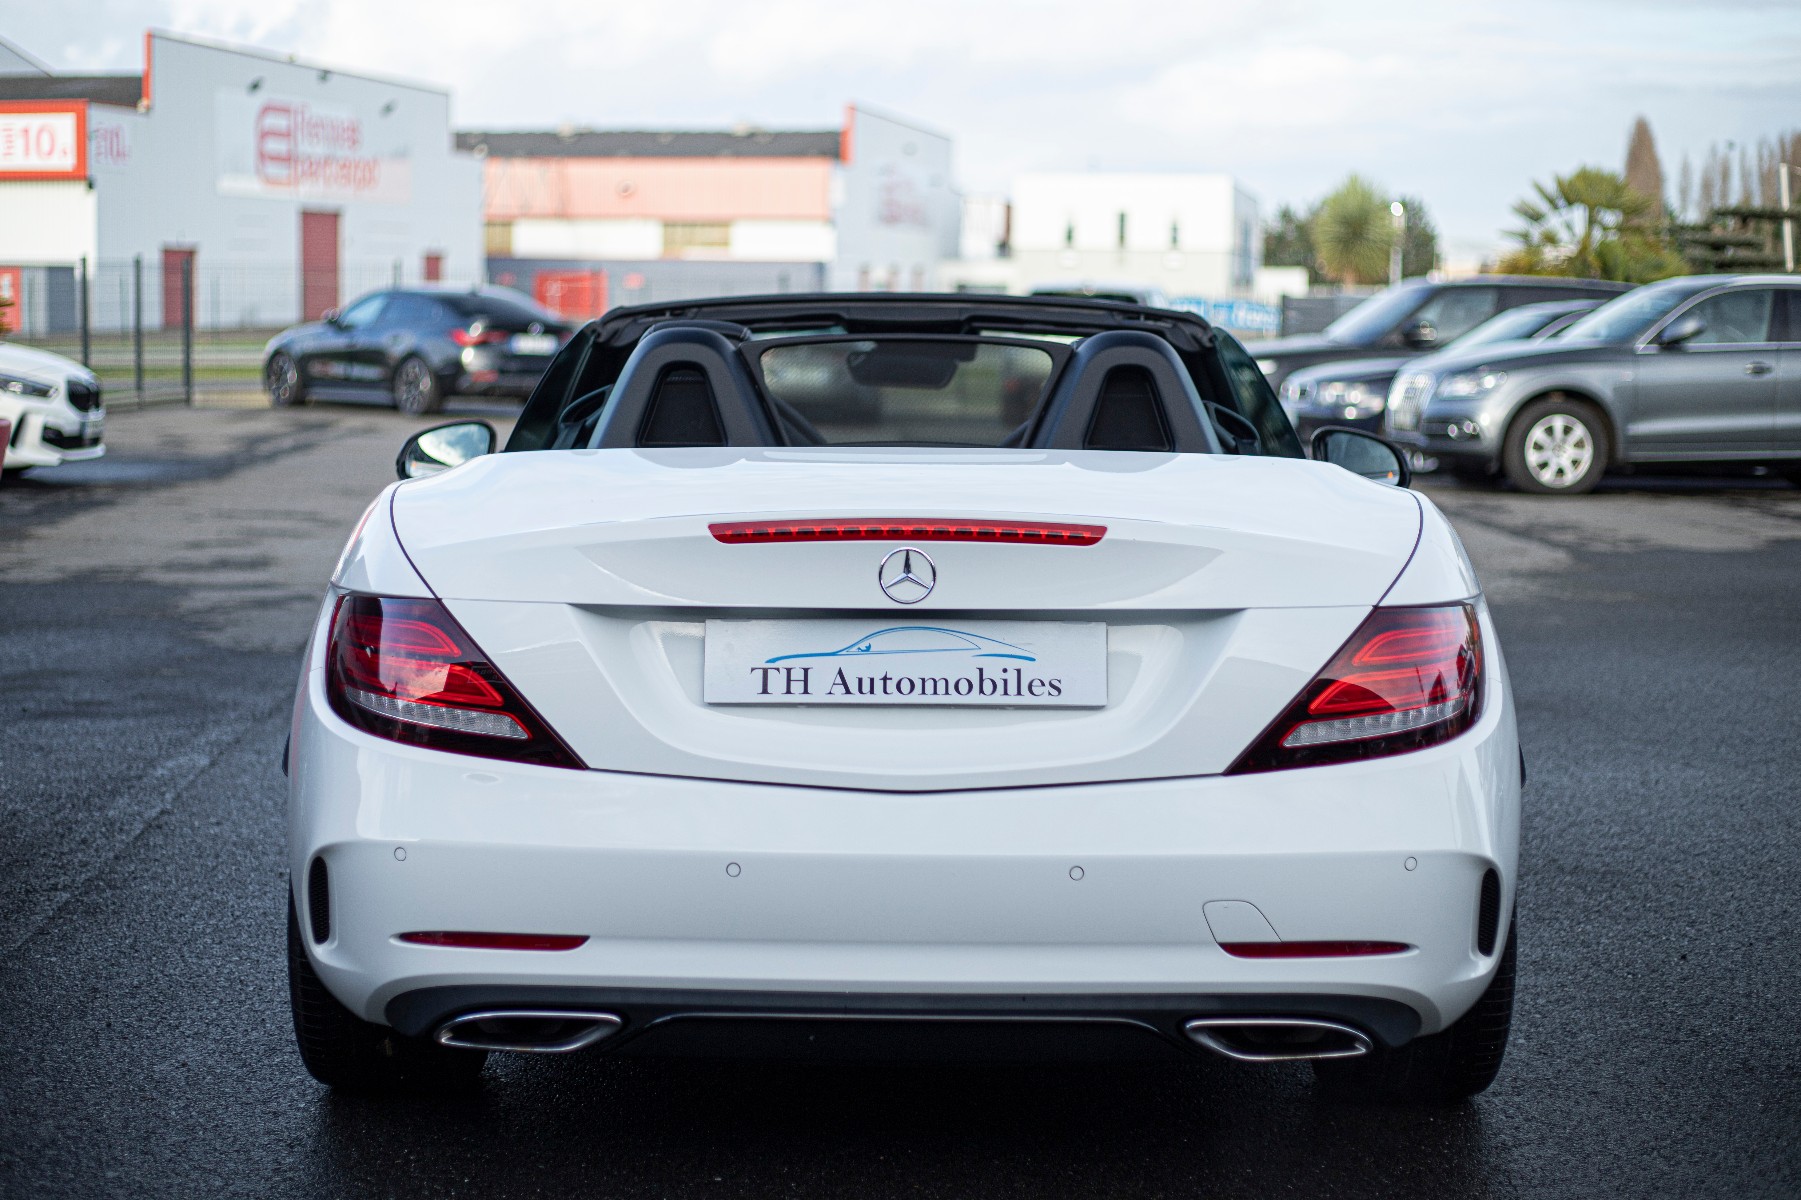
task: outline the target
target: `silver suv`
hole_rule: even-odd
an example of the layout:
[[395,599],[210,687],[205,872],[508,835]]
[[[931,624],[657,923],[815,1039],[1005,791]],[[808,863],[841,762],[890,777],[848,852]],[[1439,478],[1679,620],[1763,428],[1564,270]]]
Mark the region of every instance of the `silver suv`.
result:
[[1388,399],[1385,433],[1398,443],[1438,458],[1466,478],[1503,474],[1524,492],[1576,494],[1591,490],[1611,465],[1674,462],[1765,462],[1801,484],[1801,280],[1793,276],[1682,276],[1642,287],[1597,308],[1550,342],[1503,344],[1442,353],[1396,377]]

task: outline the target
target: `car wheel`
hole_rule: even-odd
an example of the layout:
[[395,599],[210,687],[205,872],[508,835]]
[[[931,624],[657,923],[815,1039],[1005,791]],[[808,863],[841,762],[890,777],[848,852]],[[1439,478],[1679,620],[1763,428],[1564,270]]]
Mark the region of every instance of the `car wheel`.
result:
[[1593,405],[1553,396],[1527,405],[1516,417],[1509,430],[1503,454],[1503,466],[1508,479],[1523,491],[1540,494],[1582,494],[1593,490],[1606,470],[1610,448],[1605,422]]
[[265,376],[266,389],[273,407],[289,407],[305,403],[306,397],[295,360],[285,352],[278,352],[271,356],[266,365]]
[[1422,1036],[1397,1049],[1380,1049],[1353,1059],[1315,1061],[1313,1067],[1323,1089],[1339,1098],[1397,1104],[1451,1104],[1482,1092],[1494,1081],[1502,1064],[1510,1031],[1515,985],[1516,921],[1510,919],[1508,938],[1493,980],[1471,1010],[1446,1030],[1434,1035]]
[[334,1088],[356,1091],[438,1090],[473,1087],[484,1065],[487,1052],[444,1047],[424,1039],[406,1037],[389,1028],[363,1021],[334,998],[315,974],[303,945],[293,899],[289,896],[287,926],[289,988],[296,1040],[304,1066],[315,1079]]
[[424,360],[415,356],[404,360],[396,370],[393,379],[393,394],[395,406],[399,411],[414,415],[424,415],[436,412],[442,407],[443,395],[438,380]]

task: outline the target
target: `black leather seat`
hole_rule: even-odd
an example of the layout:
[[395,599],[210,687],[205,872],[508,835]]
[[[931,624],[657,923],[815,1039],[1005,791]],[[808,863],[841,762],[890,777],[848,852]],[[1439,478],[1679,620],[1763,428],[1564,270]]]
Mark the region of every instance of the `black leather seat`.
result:
[[1021,444],[1031,448],[1077,450],[1081,449],[1191,453],[1221,453],[1221,448],[1211,422],[1203,419],[1204,406],[1183,363],[1165,339],[1135,330],[1115,330],[1093,335],[1076,344],[1074,356]]
[[656,326],[642,338],[614,386],[587,445],[593,448],[662,448],[718,446],[773,446],[781,443],[746,365],[732,342],[711,323]]

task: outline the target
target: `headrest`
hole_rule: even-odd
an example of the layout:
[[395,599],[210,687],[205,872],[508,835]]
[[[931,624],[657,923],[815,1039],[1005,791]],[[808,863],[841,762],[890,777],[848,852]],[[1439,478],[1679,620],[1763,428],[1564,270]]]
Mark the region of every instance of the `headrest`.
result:
[[733,344],[717,328],[722,322],[667,322],[654,327],[640,341],[622,369],[589,444],[593,448],[617,448],[721,445],[734,446],[780,445],[748,369]]
[[1158,450],[1183,453],[1220,453],[1219,443],[1210,424],[1202,419],[1202,402],[1184,364],[1169,343],[1161,337],[1134,329],[1098,332],[1076,344],[1073,355],[1024,444],[1039,449]]

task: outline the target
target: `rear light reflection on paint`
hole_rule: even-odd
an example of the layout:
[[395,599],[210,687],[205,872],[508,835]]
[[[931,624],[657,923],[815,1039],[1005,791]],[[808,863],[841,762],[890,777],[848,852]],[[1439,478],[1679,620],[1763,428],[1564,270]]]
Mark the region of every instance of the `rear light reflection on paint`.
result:
[[729,544],[742,544],[829,541],[942,541],[1011,544],[1086,546],[1097,544],[1106,533],[1106,526],[1043,522],[952,521],[933,519],[840,519],[836,520],[791,520],[714,523],[708,529],[718,541]]
[[1241,958],[1270,959],[1356,957],[1400,954],[1413,948],[1406,944],[1384,941],[1289,941],[1285,942],[1242,942],[1220,943],[1221,948],[1230,955]]
[[562,935],[449,931],[418,931],[399,934],[399,940],[406,943],[429,946],[480,949],[537,951],[566,951],[578,948],[588,940],[587,935]]

